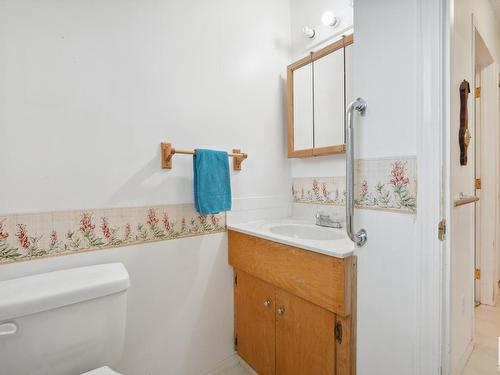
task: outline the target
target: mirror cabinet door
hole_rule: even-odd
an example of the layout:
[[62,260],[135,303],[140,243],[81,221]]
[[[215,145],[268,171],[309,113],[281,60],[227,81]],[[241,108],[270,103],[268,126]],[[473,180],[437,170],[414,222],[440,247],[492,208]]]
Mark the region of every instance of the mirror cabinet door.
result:
[[313,145],[313,85],[312,81],[313,77],[312,64],[308,64],[297,69],[293,73],[293,132],[294,130],[293,141],[294,150],[312,149]]
[[334,145],[341,145],[345,143],[345,115],[344,76],[344,49],[340,48],[333,52],[316,60],[313,62],[314,80],[314,137],[313,148],[327,147]]
[[351,97],[351,59],[353,38],[351,34],[289,65],[287,69],[288,111],[288,157],[307,157],[325,155],[345,152],[345,134],[346,118],[345,109],[347,105],[346,100]]

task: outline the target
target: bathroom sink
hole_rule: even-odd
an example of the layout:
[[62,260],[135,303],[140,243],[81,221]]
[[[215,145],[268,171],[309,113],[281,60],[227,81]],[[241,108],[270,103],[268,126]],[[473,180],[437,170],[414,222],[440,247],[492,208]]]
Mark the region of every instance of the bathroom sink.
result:
[[314,240],[327,241],[343,239],[345,236],[338,230],[313,225],[299,224],[280,224],[269,227],[270,232],[275,234],[303,240]]

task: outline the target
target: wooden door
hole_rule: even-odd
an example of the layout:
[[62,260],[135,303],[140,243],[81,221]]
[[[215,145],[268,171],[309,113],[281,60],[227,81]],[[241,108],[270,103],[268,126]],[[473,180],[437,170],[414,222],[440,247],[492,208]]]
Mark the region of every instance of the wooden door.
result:
[[331,312],[282,290],[276,289],[276,375],[335,375],[335,335],[334,331],[335,321],[335,314]]
[[235,270],[236,275],[235,292],[235,332],[237,341],[236,346],[238,354],[260,375],[275,375],[275,324],[276,320],[275,315],[275,287],[244,272]]

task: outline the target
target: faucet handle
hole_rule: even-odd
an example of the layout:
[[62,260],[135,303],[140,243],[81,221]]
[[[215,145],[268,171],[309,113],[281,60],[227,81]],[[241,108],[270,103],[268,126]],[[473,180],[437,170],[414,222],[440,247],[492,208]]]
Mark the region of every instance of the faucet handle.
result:
[[315,216],[316,218],[316,225],[329,227],[336,228],[342,228],[341,220],[338,217],[334,212],[329,213],[325,212],[318,211]]
[[332,216],[330,214],[326,213],[319,213],[319,217],[321,220],[330,221],[332,220]]

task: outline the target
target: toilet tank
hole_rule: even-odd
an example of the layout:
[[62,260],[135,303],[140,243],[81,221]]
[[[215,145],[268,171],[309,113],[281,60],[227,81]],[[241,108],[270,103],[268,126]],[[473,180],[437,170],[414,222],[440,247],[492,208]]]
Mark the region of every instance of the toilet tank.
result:
[[64,270],[25,277],[0,282],[0,373],[11,375],[76,375],[106,365],[112,366],[120,359],[124,342],[127,298],[126,294],[130,283],[128,272],[121,263],[112,263]]

